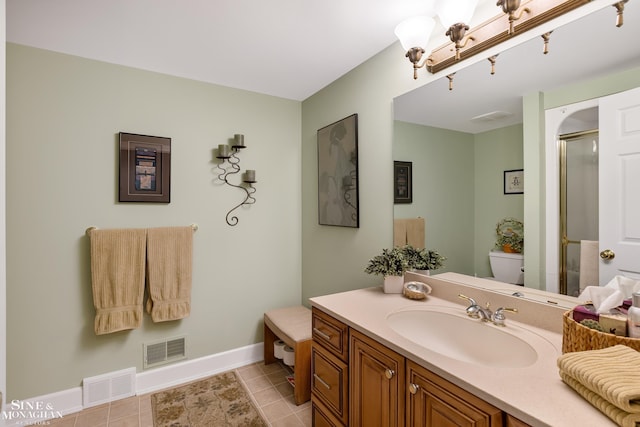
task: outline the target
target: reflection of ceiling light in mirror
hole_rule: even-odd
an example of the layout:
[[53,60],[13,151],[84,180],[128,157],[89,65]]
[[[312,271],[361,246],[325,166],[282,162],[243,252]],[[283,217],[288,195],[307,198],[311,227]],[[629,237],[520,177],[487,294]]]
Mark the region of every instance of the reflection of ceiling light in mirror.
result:
[[512,115],[513,114],[508,112],[502,111],[494,111],[492,112],[480,115],[474,117],[469,121],[483,122],[487,122],[499,120],[503,118],[508,117]]

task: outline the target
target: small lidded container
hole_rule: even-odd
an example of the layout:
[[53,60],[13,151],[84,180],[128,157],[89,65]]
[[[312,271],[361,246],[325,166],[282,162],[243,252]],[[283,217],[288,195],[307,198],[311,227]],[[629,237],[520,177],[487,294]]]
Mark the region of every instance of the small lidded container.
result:
[[640,338],[640,292],[636,292],[632,294],[632,306],[628,310],[628,333],[629,337],[634,338]]

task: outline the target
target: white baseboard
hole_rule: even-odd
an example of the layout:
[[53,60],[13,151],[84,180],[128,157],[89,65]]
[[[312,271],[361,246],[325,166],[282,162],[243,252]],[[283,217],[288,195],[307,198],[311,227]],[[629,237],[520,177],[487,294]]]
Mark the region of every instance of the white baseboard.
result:
[[[136,374],[136,395],[142,395],[220,373],[263,360],[263,343],[255,344],[187,361],[165,366]],[[0,425],[3,420],[6,427],[15,427],[33,424],[77,412],[83,410],[83,390],[81,386],[29,399],[7,402],[0,414]]]
[[171,365],[167,365],[159,368],[143,372],[136,375],[136,394],[140,395],[152,392],[209,376],[263,360],[263,343],[251,345],[208,356]]

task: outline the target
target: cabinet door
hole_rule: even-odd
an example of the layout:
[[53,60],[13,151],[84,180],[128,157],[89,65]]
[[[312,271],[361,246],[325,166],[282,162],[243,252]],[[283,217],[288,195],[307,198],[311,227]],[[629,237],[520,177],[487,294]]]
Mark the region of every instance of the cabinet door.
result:
[[405,377],[404,357],[387,348],[357,331],[351,330],[350,335],[350,426],[378,426],[383,427],[404,426],[404,405],[405,401],[404,384]]
[[440,377],[408,360],[407,365],[408,426],[457,427],[499,427],[503,426],[502,417],[502,411]]

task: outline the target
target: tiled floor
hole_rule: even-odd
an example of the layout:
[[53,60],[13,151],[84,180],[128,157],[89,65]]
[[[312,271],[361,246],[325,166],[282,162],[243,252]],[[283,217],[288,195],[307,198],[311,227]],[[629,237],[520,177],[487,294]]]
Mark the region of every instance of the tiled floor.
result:
[[[286,366],[278,363],[265,366],[263,361],[236,369],[253,399],[257,407],[271,427],[311,427],[311,406],[310,401],[297,407],[293,400],[293,387],[285,380],[290,371]],[[68,415],[61,419],[51,420],[48,425],[58,427],[153,427],[150,398],[150,394],[146,394],[116,401],[111,403],[98,406],[76,413]]]

